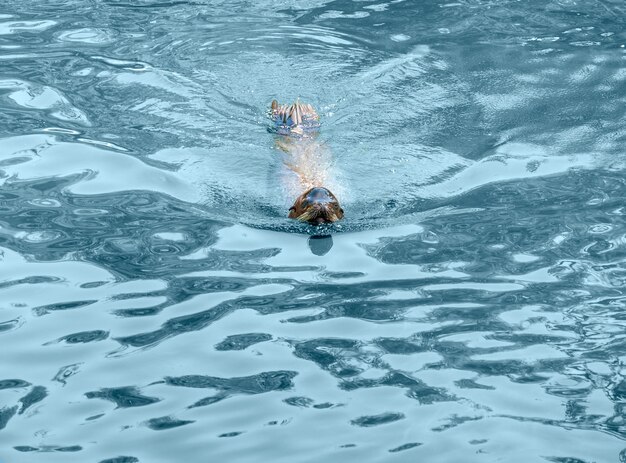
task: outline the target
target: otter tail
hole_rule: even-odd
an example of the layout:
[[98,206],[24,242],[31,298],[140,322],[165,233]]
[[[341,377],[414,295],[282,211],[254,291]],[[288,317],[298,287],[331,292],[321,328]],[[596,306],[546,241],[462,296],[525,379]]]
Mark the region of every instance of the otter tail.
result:
[[271,104],[270,112],[270,116],[274,122],[276,130],[279,134],[285,135],[296,134],[302,134],[319,130],[319,116],[313,107],[309,104],[302,103],[298,100],[290,105],[286,104],[280,104],[274,99]]

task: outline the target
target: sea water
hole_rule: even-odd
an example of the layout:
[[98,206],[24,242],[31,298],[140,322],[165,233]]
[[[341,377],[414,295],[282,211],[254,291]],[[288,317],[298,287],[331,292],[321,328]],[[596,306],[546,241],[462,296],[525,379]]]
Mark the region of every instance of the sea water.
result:
[[[99,0],[0,0],[0,459],[1,463],[340,462],[501,462],[613,463],[626,460],[626,238],[625,213],[626,5],[620,0],[247,1]],[[274,97],[284,104],[299,99],[316,107],[322,121],[318,139],[328,151],[346,220],[317,230],[286,219],[292,199],[280,185],[284,169],[266,111]]]

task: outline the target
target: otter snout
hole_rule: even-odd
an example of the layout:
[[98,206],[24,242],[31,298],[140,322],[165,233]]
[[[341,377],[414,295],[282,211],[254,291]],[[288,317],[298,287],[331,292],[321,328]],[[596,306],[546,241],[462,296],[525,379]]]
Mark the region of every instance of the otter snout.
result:
[[289,217],[316,225],[335,222],[343,218],[344,212],[335,196],[328,189],[321,187],[316,187],[308,190],[298,197],[290,209]]

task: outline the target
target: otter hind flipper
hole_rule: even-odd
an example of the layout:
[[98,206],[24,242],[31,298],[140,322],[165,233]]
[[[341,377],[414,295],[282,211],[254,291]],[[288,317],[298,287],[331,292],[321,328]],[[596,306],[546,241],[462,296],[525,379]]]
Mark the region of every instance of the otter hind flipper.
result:
[[300,125],[302,122],[302,115],[301,106],[299,103],[295,103],[294,105],[295,121],[296,125]]
[[281,104],[276,100],[272,100],[270,107],[270,115],[276,125],[277,132],[284,135],[295,134],[301,134],[304,132],[311,132],[316,131],[319,127],[319,117],[312,105],[303,103],[298,100],[291,104]]

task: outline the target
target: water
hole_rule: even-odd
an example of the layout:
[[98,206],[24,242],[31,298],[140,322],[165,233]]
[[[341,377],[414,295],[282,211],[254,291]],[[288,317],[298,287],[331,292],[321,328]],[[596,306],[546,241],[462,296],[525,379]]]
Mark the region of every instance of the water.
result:
[[[1,0],[0,5],[0,355],[0,462],[320,462],[367,461],[612,463],[626,460],[625,295],[626,278],[625,169],[626,36],[622,26],[626,8],[621,1],[329,1],[38,1]],[[322,122],[320,139],[330,151],[346,220],[321,232],[286,219],[291,201],[279,180],[283,169],[265,113],[273,97],[287,103],[298,97],[319,109]]]

